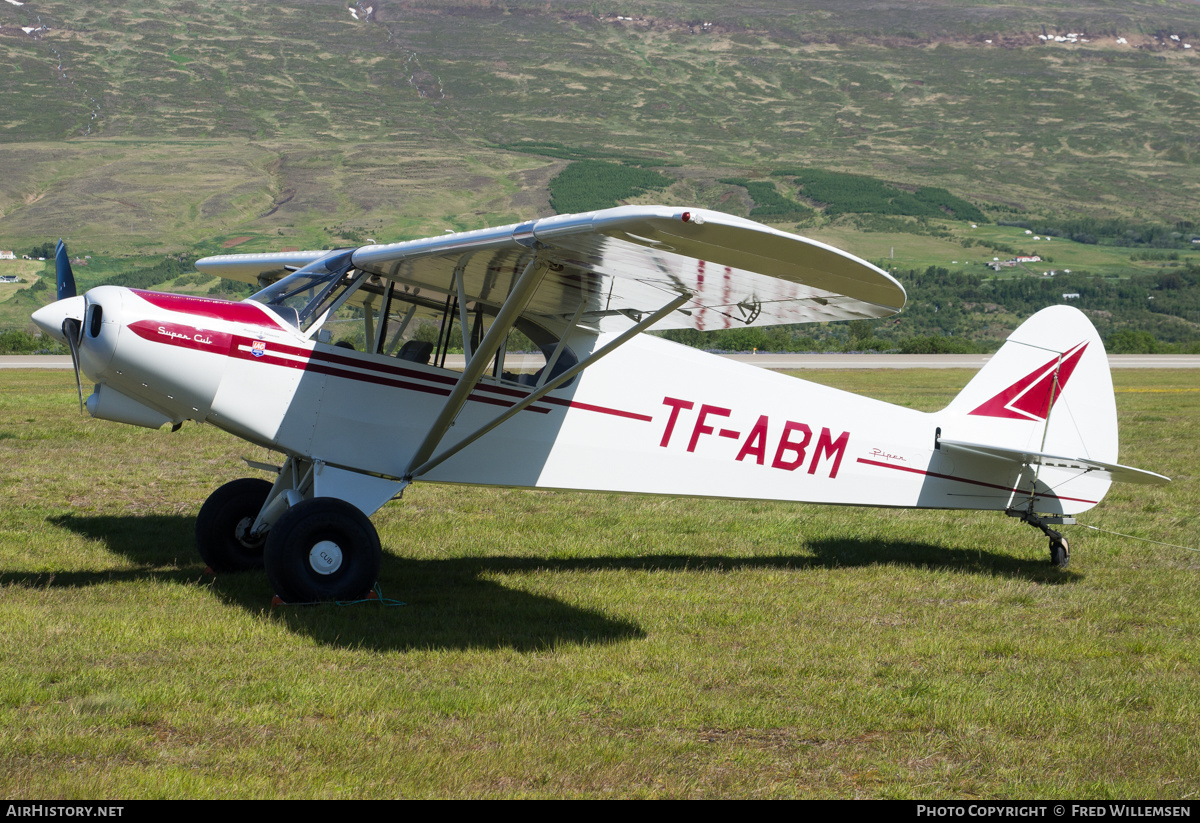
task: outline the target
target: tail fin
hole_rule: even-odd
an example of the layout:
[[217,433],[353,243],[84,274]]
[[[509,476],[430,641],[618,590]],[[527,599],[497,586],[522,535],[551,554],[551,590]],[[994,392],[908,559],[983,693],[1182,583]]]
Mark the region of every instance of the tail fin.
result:
[[1115,464],[1118,454],[1118,434],[1115,402],[1106,353],[1098,333],[1083,313],[1069,306],[1056,306],[1042,310],[1022,324],[942,414],[953,427],[953,438],[1041,452],[1067,454]]
[[[1083,313],[1069,306],[1056,306],[1042,310],[1022,324],[946,409],[938,415],[943,437],[961,446],[971,444],[991,446],[1030,467],[1026,478],[1037,477],[1037,488],[1062,492],[1064,510],[1082,511],[1092,506],[1106,494],[1112,473],[1059,467],[1041,458],[1056,455],[1092,461],[1098,464],[1117,464],[1118,436],[1115,401],[1106,353],[1096,330]],[[1068,498],[1076,498],[1090,505],[1070,504]]]

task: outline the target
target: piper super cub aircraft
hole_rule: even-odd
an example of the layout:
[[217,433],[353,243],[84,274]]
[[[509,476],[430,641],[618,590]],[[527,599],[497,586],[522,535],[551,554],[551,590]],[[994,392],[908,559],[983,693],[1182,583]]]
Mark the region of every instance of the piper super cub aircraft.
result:
[[885,317],[901,311],[906,292],[886,271],[829,246],[730,215],[697,209],[631,206],[406,242],[337,250],[213,256],[195,263],[200,272],[261,284],[262,290],[240,303],[106,286],[76,297],[65,250],[60,248],[59,300],[32,315],[38,326],[70,347],[77,367],[97,384],[86,405],[93,417],[155,428],[201,420],[284,455],[275,480],[236,480],[216,490],[201,508],[195,530],[199,553],[216,572],[261,567],[285,602],[358,598],[374,585],[381,562],[381,543],[368,517],[416,480],[511,487],[782,500],[830,504],[1006,511],[1049,535],[1052,563],[1067,564],[1068,543],[1052,526],[1098,504],[1112,481],[1169,482],[1160,475],[1119,465],[1115,402],[1103,344],[1082,312],[1061,306],[1044,309],[1024,323],[948,407],[934,414],[914,411],[730,361],[642,333],[650,329],[708,329]]

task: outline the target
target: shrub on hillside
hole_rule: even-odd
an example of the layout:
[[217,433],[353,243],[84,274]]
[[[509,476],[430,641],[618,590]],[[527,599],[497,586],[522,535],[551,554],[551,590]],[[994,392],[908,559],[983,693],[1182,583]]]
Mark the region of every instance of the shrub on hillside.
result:
[[551,205],[558,214],[566,214],[591,211],[617,206],[618,202],[644,193],[649,190],[663,188],[671,184],[673,179],[653,171],[614,163],[591,160],[583,160],[572,163],[550,181]]

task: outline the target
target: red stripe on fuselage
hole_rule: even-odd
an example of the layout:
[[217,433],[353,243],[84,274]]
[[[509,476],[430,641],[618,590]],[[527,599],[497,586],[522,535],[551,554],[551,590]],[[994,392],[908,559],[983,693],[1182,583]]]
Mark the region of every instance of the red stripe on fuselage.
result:
[[540,402],[595,412],[647,422],[652,422],[653,416],[625,411],[597,405],[551,397],[544,397]]
[[[254,361],[352,380],[448,397],[452,390],[444,386],[456,384],[455,379],[439,375],[426,375],[416,370],[384,364],[359,361],[351,357],[268,342],[262,354],[255,355],[252,348],[253,338],[238,337],[229,351],[229,356],[243,360]],[[479,395],[480,391],[494,388],[481,386],[472,391],[469,400],[505,407],[515,406],[515,401]],[[395,375],[444,384],[429,386],[386,375]],[[543,406],[530,405],[527,410],[545,414],[552,410]],[[338,365],[353,366],[369,373],[351,371]],[[289,355],[298,359],[292,359],[281,355]]]
[[128,324],[128,328],[141,338],[151,341],[180,347],[224,355],[228,353],[233,336],[223,332],[217,332],[177,323],[144,320]]
[[[878,467],[892,469],[932,477],[985,487],[1004,491],[1010,493],[1026,494],[1023,490],[1006,486],[974,480],[908,467],[861,458],[857,458],[857,462]],[[1037,497],[1052,498],[1066,501],[1096,504],[1100,501],[1068,497],[1052,494],[1034,493]]]
[[[151,342],[209,352],[243,360],[260,361],[271,365],[302,370],[352,380],[447,397],[458,380],[447,375],[428,374],[412,368],[385,363],[366,362],[344,355],[267,341],[262,354],[255,357],[251,350],[255,339],[163,321],[145,320],[129,324],[130,331]],[[157,307],[180,314],[244,323],[241,312],[252,311],[269,321],[264,310],[251,303],[236,303],[177,295],[131,290]],[[529,394],[518,389],[480,384],[468,396],[471,401],[510,408]],[[583,410],[651,423],[653,416],[553,397],[543,397],[538,403]],[[525,410],[546,414],[552,410],[534,403]],[[370,373],[351,371],[338,366],[354,367]],[[414,379],[441,385],[425,385],[409,381]],[[257,322],[251,325],[278,327],[264,322]],[[501,397],[481,396],[483,392]],[[232,307],[234,312],[219,314]],[[196,303],[205,304],[197,310]]]

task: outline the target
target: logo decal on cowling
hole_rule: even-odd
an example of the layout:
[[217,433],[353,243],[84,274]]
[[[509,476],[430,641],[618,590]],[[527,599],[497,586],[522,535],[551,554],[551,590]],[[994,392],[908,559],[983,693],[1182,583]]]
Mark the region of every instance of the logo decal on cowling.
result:
[[1061,394],[1087,346],[1085,341],[1068,350],[1061,358],[1056,357],[1003,390],[969,413],[974,415],[1033,421],[1041,421],[1047,418],[1053,405]]
[[260,340],[256,341],[252,341],[250,353],[255,357],[262,357],[266,352],[266,345],[265,341]]

